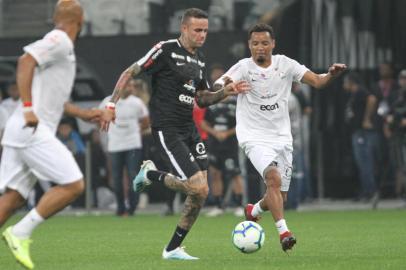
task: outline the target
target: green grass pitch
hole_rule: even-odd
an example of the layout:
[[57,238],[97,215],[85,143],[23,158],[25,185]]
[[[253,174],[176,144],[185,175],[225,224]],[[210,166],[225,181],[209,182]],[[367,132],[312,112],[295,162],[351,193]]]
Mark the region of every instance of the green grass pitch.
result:
[[[241,219],[228,215],[216,218],[200,217],[183,244],[191,255],[200,257],[200,261],[165,261],[161,259],[161,253],[172,234],[179,216],[163,217],[156,215],[140,215],[129,218],[119,218],[112,216],[57,216],[40,226],[33,235],[32,256],[38,270],[71,270],[132,269],[136,270],[159,269],[185,269],[189,270],[200,269],[242,269],[246,270],[257,269],[288,270],[309,269],[313,270],[348,269],[380,269],[406,269],[406,210],[380,210],[380,211],[300,212],[287,212],[286,217],[289,228],[294,232],[298,240],[297,246],[287,255],[280,249],[276,229],[268,212],[260,222],[265,231],[266,237],[264,247],[255,254],[242,254],[231,244],[231,233],[233,228]],[[0,249],[0,269],[4,270],[23,269],[16,264],[9,250],[1,242]],[[13,223],[18,219],[14,218],[8,224]]]

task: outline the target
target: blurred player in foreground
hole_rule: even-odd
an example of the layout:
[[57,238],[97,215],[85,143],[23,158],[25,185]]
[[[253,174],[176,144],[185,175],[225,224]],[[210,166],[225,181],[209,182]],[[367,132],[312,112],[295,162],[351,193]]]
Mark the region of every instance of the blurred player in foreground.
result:
[[21,97],[21,101],[17,108],[7,122],[2,143],[4,147],[2,159],[0,166],[0,192],[4,194],[0,198],[0,226],[2,226],[14,212],[25,204],[29,193],[38,179],[52,181],[57,184],[43,195],[37,206],[16,224],[7,228],[2,234],[8,246],[19,263],[29,269],[33,269],[34,265],[30,256],[31,235],[34,229],[45,220],[64,208],[77,198],[84,190],[83,176],[71,153],[55,136],[58,124],[64,112],[69,115],[79,117],[85,120],[96,120],[101,116],[102,110],[85,110],[67,102],[71,94],[76,68],[73,42],[76,40],[83,23],[83,11],[78,1],[74,0],[57,2],[54,17],[55,29],[46,34],[42,39],[28,45],[24,49],[25,53],[19,58],[17,69],[17,82]]

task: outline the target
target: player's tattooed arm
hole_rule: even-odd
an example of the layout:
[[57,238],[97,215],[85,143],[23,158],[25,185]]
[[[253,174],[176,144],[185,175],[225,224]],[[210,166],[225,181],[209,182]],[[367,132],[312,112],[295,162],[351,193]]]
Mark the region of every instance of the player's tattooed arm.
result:
[[245,93],[250,90],[250,85],[246,81],[242,81],[234,82],[230,81],[229,82],[227,78],[224,86],[219,84],[215,84],[213,88],[214,92],[208,91],[210,90],[205,90],[197,91],[196,96],[196,101],[199,107],[206,107],[212,105],[221,101],[228,96],[233,95],[237,95],[241,93]]
[[133,64],[124,71],[117,82],[114,90],[111,97],[110,102],[117,103],[120,97],[122,91],[127,85],[131,78],[135,76],[141,72],[141,68],[136,62]]
[[201,107],[206,107],[212,105],[221,101],[222,100],[226,97],[226,94],[223,86],[223,88],[220,89],[214,92],[210,92],[209,90],[205,90],[197,91],[196,96],[196,101],[200,108]]

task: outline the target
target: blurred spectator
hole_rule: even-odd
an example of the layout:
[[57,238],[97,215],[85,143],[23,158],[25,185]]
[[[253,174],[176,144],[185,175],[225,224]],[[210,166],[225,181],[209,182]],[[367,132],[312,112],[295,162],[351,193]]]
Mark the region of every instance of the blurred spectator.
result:
[[[155,164],[159,164],[159,167],[164,170],[169,172],[171,167],[169,161],[166,156],[161,154],[159,150],[153,142],[153,138],[151,133],[151,129],[148,125],[148,127],[142,131],[143,156],[143,160],[152,160]],[[150,99],[150,91],[147,84],[144,80],[140,79],[133,79],[129,84],[132,89],[132,94],[140,98],[144,103],[148,107]],[[152,189],[159,188],[163,188],[163,191],[160,190],[159,193],[164,193],[165,202],[167,206],[162,214],[165,216],[174,215],[173,203],[176,193],[170,189],[164,188],[163,183],[162,186],[153,186],[149,189],[148,194],[157,194]],[[148,202],[149,198],[146,192],[142,192],[139,197],[139,207],[145,208]]]
[[361,189],[357,199],[368,201],[376,194],[376,185],[374,172],[375,170],[375,151],[377,144],[377,133],[374,118],[376,110],[376,104],[377,100],[375,96],[364,88],[362,81],[358,74],[354,73],[349,73],[344,78],[343,88],[351,93],[346,108],[345,117],[351,131],[352,141],[352,148],[359,175],[359,179],[361,183]]
[[[291,126],[291,131],[293,139],[292,171],[292,176],[286,204],[286,209],[297,209],[299,205],[300,197],[300,191],[303,184],[304,174],[303,146],[302,133],[302,112],[299,100],[295,94],[290,94],[288,102],[289,114]],[[297,84],[295,85],[291,87],[297,87]]]
[[397,92],[397,97],[395,101],[391,107],[388,115],[386,118],[386,122],[389,133],[390,131],[390,136],[393,143],[393,157],[396,173],[395,193],[398,197],[405,191],[406,171],[406,70],[402,70],[399,74],[398,82],[400,87]]
[[392,185],[394,177],[393,172],[395,171],[394,166],[394,161],[390,151],[392,149],[389,131],[384,124],[384,120],[388,114],[397,96],[396,91],[398,87],[395,79],[394,78],[394,70],[391,63],[386,62],[379,65],[379,80],[375,86],[374,93],[378,100],[377,114],[378,114],[377,122],[378,140],[378,156],[379,164],[381,164],[378,169],[378,179],[381,187],[385,185]]
[[150,97],[150,93],[148,87],[148,85],[144,80],[140,79],[134,79],[129,82],[129,86],[132,92],[132,96],[133,95],[141,99],[146,106],[149,104]]
[[[300,147],[294,148],[293,158],[293,162],[299,162],[299,165],[303,174],[299,187],[299,193],[300,201],[304,201],[309,200],[313,197],[313,193],[311,181],[309,172],[308,167],[310,163],[305,151],[309,149],[309,121],[308,115],[310,116],[312,109],[310,103],[301,86],[301,84],[294,82],[292,85],[292,93],[296,98],[296,100],[292,99],[290,101],[295,105],[297,100],[300,106],[299,108],[300,118],[298,122],[300,126],[298,132],[298,136],[296,139],[300,145]],[[293,166],[293,170],[295,170],[295,163]],[[295,132],[292,126],[292,133]],[[296,111],[296,106],[294,106],[295,110]],[[296,116],[296,112],[294,113]],[[294,140],[295,145],[295,137]]]
[[0,106],[4,108],[7,112],[10,117],[16,108],[18,104],[19,98],[19,93],[17,85],[15,81],[11,81],[7,89],[7,93],[9,97],[4,99],[1,103]]
[[80,135],[79,134],[73,127],[72,119],[68,118],[63,118],[60,123],[58,127],[57,134],[58,139],[62,141],[73,154],[76,158],[77,155],[84,155],[85,153],[85,146],[83,141]]
[[[133,191],[132,180],[138,172],[142,159],[142,145],[141,132],[149,127],[149,114],[147,108],[141,99],[132,94],[136,92],[134,80],[131,80],[121,94],[121,97],[116,105],[116,118],[114,123],[110,127],[108,133],[108,150],[112,165],[112,173],[117,202],[117,208],[116,215],[121,216],[133,215],[137,207],[139,196]],[[125,203],[125,191],[123,183],[124,181],[123,175],[124,169],[126,169],[128,180],[128,208]],[[110,101],[111,96],[107,96],[102,102],[100,106],[103,107]]]
[[102,147],[100,136],[100,132],[94,128],[89,134],[89,138],[91,153],[91,174],[92,178],[91,180],[91,184],[93,191],[93,202],[95,207],[99,207],[98,189],[102,187],[104,188],[108,187],[108,182],[107,175],[108,177],[107,168],[107,158],[105,153]]

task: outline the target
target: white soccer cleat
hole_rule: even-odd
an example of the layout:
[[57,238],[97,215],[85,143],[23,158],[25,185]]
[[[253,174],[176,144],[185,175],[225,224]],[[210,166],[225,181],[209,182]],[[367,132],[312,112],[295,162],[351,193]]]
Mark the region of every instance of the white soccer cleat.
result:
[[234,212],[234,215],[237,217],[243,217],[244,215],[244,208],[242,207],[237,207]]
[[142,192],[145,188],[147,186],[151,184],[153,182],[147,178],[147,172],[151,170],[157,170],[157,169],[154,163],[150,160],[147,160],[142,163],[139,173],[136,176],[133,181],[133,190],[136,192]]
[[175,249],[171,251],[166,251],[166,247],[165,247],[162,254],[162,258],[168,260],[198,260],[199,258],[191,256],[185,252],[184,247],[178,247]]
[[220,208],[216,207],[212,209],[208,212],[207,212],[206,216],[209,217],[216,217],[224,214],[224,210]]

